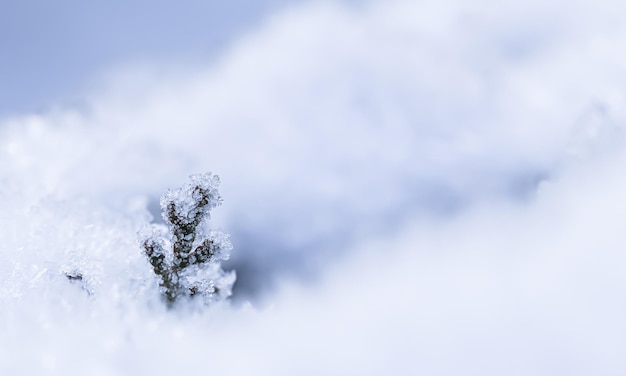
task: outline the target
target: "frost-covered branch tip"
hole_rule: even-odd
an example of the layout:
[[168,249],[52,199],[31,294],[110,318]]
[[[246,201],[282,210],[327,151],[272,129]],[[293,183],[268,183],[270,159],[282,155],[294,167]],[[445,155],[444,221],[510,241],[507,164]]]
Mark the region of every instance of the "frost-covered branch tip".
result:
[[159,277],[162,291],[166,300],[170,306],[182,298],[202,296],[206,301],[220,300],[229,296],[235,279],[234,272],[226,273],[221,269],[220,260],[228,260],[232,247],[228,234],[215,230],[206,231],[206,227],[211,210],[222,203],[222,199],[218,192],[219,176],[209,173],[190,176],[191,182],[175,190],[169,190],[161,199],[162,216],[168,227],[154,225],[150,233],[142,237],[142,246],[155,274]]

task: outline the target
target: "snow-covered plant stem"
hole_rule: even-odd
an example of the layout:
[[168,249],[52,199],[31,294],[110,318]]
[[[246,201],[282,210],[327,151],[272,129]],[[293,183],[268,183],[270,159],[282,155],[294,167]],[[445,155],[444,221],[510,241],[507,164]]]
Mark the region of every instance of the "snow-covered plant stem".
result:
[[160,285],[165,298],[170,307],[182,298],[200,296],[204,297],[205,301],[212,301],[229,296],[235,278],[234,273],[224,273],[218,261],[228,259],[232,247],[228,234],[213,230],[206,232],[206,224],[210,216],[210,210],[221,204],[222,200],[218,192],[219,177],[210,173],[190,176],[191,183],[175,190],[170,190],[161,199],[162,216],[167,225],[167,230],[153,224],[153,231],[142,239],[142,246],[155,274],[160,278]]

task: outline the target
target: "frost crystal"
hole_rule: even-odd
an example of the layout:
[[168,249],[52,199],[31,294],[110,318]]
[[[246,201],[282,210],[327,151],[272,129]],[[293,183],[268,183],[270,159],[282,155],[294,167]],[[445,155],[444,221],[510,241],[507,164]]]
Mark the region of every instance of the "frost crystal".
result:
[[222,199],[218,191],[220,181],[218,176],[210,173],[189,176],[192,182],[175,190],[169,190],[160,200],[163,218],[167,224],[167,230],[162,226],[154,225],[149,233],[141,235],[144,251],[154,271],[160,277],[160,285],[166,300],[170,306],[183,298],[200,297],[206,302],[224,299],[230,296],[235,277],[234,272],[226,273],[221,269],[220,260],[228,260],[232,246],[228,234],[216,230],[204,231],[212,209],[221,204]]

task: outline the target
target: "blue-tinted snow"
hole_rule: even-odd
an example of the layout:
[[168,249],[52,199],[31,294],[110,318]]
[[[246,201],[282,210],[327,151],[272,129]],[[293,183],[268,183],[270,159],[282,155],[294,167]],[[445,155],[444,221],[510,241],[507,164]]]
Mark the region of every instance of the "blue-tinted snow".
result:
[[[0,368],[7,373],[186,373],[202,369],[219,374],[569,374],[623,374],[624,333],[623,219],[626,214],[623,127],[626,119],[623,72],[626,31],[620,19],[624,6],[606,2],[463,3],[451,0],[433,4],[404,1],[360,2],[356,4],[310,3],[275,14],[250,34],[235,41],[213,62],[171,71],[156,64],[136,65],[112,73],[108,82],[85,99],[85,108],[64,108],[37,115],[7,118],[0,127],[0,184],[2,239],[0,246]],[[137,242],[137,231],[159,215],[158,201],[161,193],[186,181],[188,174],[211,170],[221,175],[223,202],[211,222],[231,234],[234,250],[228,266],[238,271],[233,304],[198,311],[167,313],[148,277],[150,269]],[[90,277],[70,283],[63,274],[80,266]]]

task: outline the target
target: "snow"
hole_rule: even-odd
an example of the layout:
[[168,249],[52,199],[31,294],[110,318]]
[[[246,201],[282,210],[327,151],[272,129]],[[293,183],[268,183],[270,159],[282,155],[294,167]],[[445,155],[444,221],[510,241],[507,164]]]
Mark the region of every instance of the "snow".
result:
[[[0,374],[175,374],[195,373],[275,375],[340,374],[619,375],[625,372],[624,230],[626,174],[624,72],[626,29],[620,19],[624,5],[607,2],[476,2],[471,5],[449,0],[434,5],[407,1],[305,3],[272,16],[252,34],[237,41],[217,60],[193,67],[134,66],[114,73],[79,107],[63,107],[0,121]],[[231,270],[238,274],[231,298],[202,308],[188,303],[168,310],[136,233],[161,220],[160,195],[187,182],[188,175],[206,171],[220,174],[223,204],[211,212],[210,226],[231,234],[233,257],[223,263],[226,284],[233,284]],[[199,180],[214,189],[213,175]],[[181,199],[175,189],[166,196]]]

